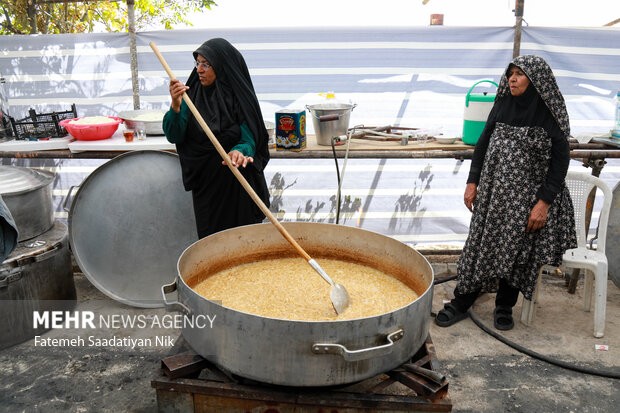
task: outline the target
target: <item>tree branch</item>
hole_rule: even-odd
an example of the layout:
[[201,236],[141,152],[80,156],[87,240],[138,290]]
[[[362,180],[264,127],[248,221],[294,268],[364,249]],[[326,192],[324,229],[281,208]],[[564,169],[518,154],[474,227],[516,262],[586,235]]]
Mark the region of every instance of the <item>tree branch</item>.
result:
[[6,28],[5,29],[10,31],[15,34],[24,34],[24,33],[16,29],[13,25],[11,21],[10,17],[6,8],[1,9],[3,10],[5,17],[5,23],[2,25]]

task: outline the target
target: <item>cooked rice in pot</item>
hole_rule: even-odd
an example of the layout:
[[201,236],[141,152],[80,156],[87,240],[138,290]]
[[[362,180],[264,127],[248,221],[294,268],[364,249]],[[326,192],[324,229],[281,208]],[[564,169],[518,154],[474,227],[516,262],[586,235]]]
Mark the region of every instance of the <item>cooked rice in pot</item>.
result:
[[330,287],[303,258],[284,258],[256,262],[227,269],[210,276],[194,287],[195,291],[204,297],[214,301],[221,301],[223,306],[244,312],[272,318],[306,321],[345,320],[375,316],[394,311],[413,302],[419,297],[413,290],[400,281],[376,269],[353,263],[328,259],[317,259],[318,263],[335,282],[343,285],[347,290],[351,298],[350,305],[342,314],[336,315],[329,296]]

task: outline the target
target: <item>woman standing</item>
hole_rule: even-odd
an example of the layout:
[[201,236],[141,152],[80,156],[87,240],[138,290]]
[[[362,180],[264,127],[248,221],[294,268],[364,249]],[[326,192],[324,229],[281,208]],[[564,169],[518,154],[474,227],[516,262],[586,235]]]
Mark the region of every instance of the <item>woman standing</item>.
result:
[[468,310],[481,292],[497,292],[495,303],[494,324],[497,329],[508,330],[514,326],[512,311],[520,292],[528,299],[532,298],[540,266],[544,264],[559,266],[565,250],[576,246],[574,214],[570,195],[564,181],[570,160],[568,138],[570,132],[569,121],[564,99],[549,65],[540,57],[529,55],[515,58],[508,66],[500,82],[495,102],[483,131],[476,145],[464,197],[465,205],[473,212],[469,235],[458,263],[458,281],[454,292],[455,298],[438,313],[435,322],[441,326],[449,326],[465,318]]
[[209,139],[182,99],[182,94],[186,92],[236,167],[242,166],[240,171],[265,204],[269,207],[269,193],[263,171],[269,160],[268,136],[247,66],[240,52],[225,39],[216,38],[205,42],[194,52],[195,66],[185,86],[179,80],[171,80],[169,86],[172,102],[171,107],[164,117],[163,128],[169,142],[175,143],[180,158],[183,181],[186,190],[192,191],[194,210],[199,238],[233,227],[261,222],[265,217],[224,163]]

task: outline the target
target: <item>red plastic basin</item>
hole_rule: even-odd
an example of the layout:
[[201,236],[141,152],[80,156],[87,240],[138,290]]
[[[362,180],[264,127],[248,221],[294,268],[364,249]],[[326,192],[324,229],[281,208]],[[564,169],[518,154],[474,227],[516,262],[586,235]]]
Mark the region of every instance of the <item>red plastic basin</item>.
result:
[[71,121],[82,119],[82,117],[71,119],[67,119],[59,122],[59,125],[64,127],[71,136],[78,140],[101,140],[110,138],[115,133],[118,128],[119,124],[123,122],[123,120],[117,117],[111,116],[107,116],[115,121],[112,122],[96,124],[70,124]]

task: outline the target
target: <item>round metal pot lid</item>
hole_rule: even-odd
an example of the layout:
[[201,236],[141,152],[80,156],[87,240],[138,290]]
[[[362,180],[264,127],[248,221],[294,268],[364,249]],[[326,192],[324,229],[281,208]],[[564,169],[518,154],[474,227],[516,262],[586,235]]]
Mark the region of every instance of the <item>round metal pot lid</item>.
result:
[[37,189],[52,183],[55,177],[54,173],[48,171],[31,169],[31,168],[11,166],[0,166],[0,195],[16,195]]
[[163,306],[160,286],[172,282],[177,275],[176,264],[183,250],[198,239],[196,229],[191,193],[185,191],[182,183],[180,163],[177,154],[160,151],[135,151],[118,156],[95,170],[84,180],[72,203],[69,213],[69,238],[75,260],[86,277],[101,291],[113,299],[132,306],[150,308]]

